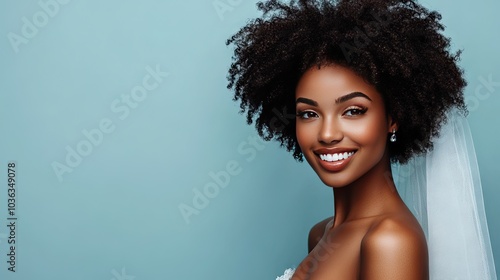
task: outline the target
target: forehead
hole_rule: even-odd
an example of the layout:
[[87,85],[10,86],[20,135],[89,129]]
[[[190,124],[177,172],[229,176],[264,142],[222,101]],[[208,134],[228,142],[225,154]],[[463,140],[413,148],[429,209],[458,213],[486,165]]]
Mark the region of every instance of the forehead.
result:
[[324,100],[335,99],[346,94],[354,92],[361,92],[367,95],[374,101],[381,101],[382,97],[373,85],[367,83],[364,79],[348,68],[334,65],[332,66],[321,66],[321,68],[313,67],[306,71],[300,79],[296,88],[295,97],[306,97],[314,99],[318,101]]

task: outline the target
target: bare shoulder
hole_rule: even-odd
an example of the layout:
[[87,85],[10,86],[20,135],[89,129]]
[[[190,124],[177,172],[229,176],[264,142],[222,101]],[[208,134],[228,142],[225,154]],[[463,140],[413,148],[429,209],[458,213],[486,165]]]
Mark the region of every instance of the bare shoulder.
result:
[[325,232],[327,226],[333,219],[333,217],[329,217],[319,222],[313,226],[309,232],[308,239],[308,252],[311,252],[314,248],[319,242],[323,236]]
[[379,241],[384,239],[389,236],[395,237],[398,241],[421,241],[425,242],[425,237],[423,232],[420,226],[416,220],[412,217],[408,215],[389,215],[385,217],[380,219],[373,223],[369,230],[367,231],[363,242],[374,243],[379,243]]
[[419,224],[413,219],[409,219],[404,216],[391,216],[382,219],[373,224],[366,234],[361,243],[360,268],[361,279],[365,280],[370,279],[381,279],[388,280],[393,279],[424,280],[428,280],[428,254],[425,236]]

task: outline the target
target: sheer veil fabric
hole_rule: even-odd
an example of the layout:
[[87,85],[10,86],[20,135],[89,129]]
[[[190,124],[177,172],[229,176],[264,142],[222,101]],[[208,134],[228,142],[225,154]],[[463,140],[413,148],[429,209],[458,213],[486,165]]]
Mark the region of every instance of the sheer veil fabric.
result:
[[446,123],[442,126],[439,137],[434,140],[434,149],[424,156],[412,159],[407,165],[395,166],[395,179],[399,192],[422,226],[426,234],[429,249],[430,267],[430,280],[460,279],[469,280],[497,280],[493,258],[483,201],[482,189],[475,151],[469,127],[465,118],[455,110],[449,112]]
[[[442,126],[439,137],[434,140],[434,149],[424,156],[414,158],[404,165],[393,165],[395,182],[402,198],[420,222],[426,235],[429,249],[430,275],[430,280],[497,280],[484,207],[481,183],[474,147],[469,127],[465,117],[454,110],[448,113],[447,122]],[[275,280],[289,280],[293,274],[293,269],[287,269],[284,274]]]

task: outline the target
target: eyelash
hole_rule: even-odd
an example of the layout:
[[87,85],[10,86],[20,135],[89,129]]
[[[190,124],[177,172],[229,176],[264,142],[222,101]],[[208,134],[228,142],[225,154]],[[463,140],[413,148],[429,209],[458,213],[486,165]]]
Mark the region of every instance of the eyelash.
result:
[[308,116],[310,117],[305,117],[306,114],[311,113],[309,114],[314,114],[316,116],[318,115],[312,111],[298,111],[296,115],[298,117],[301,119],[309,119],[312,117]]
[[351,115],[351,116],[362,115],[365,113],[366,113],[367,109],[366,107],[360,107],[356,106],[354,107],[350,107],[345,110],[343,114],[344,115],[346,115],[347,112],[356,112],[356,113]]
[[[366,113],[367,109],[366,107],[361,107],[355,106],[357,107],[350,107],[345,110],[343,114],[343,115],[347,115],[349,117],[355,116],[362,115]],[[306,110],[304,111],[298,111],[296,115],[298,117],[302,119],[309,119],[317,116],[317,114],[315,112]],[[314,116],[310,116],[306,117],[305,118],[306,114],[314,114]],[[350,115],[346,114],[350,111]]]

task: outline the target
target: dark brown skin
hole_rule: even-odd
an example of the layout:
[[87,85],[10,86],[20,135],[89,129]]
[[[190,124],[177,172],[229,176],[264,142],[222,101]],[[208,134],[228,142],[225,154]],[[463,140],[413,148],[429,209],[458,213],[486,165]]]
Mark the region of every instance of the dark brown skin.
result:
[[[382,97],[372,85],[366,83],[363,79],[347,68],[336,66],[323,66],[319,69],[313,68],[304,74],[296,88],[297,112],[297,140],[307,161],[326,185],[332,187],[334,195],[335,216],[324,220],[312,228],[309,237],[309,254],[297,268],[292,280],[321,280],[332,279],[347,280],[351,279],[368,280],[429,280],[427,247],[424,234],[419,224],[398,194],[392,179],[389,156],[387,152],[388,136],[398,126],[387,114]],[[321,160],[319,154],[332,154],[336,152],[354,152],[354,154],[338,166]],[[350,94],[354,92],[363,94]]]
[[330,217],[325,219],[319,222],[312,227],[309,233],[308,240],[308,252],[309,254],[313,250],[323,237],[328,223],[332,222],[334,217],[332,216]]

